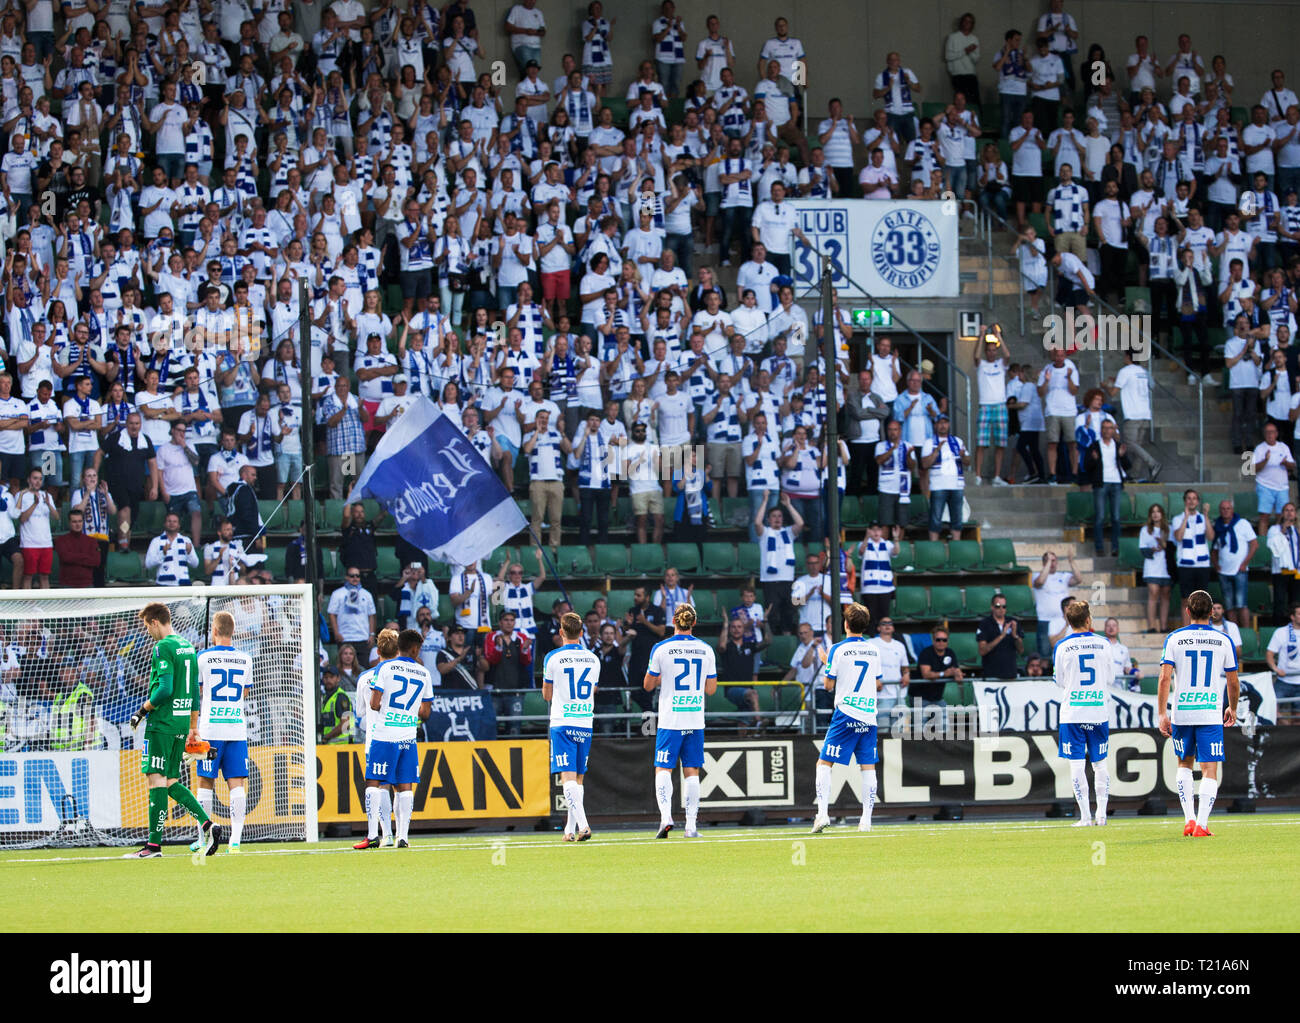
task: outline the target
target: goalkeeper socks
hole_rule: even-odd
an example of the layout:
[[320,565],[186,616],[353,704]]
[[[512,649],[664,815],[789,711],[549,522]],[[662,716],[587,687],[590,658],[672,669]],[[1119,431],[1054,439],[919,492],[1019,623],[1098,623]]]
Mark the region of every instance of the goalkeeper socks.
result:
[[862,823],[869,828],[871,824],[872,814],[877,795],[878,784],[875,770],[867,771],[860,771],[862,778],[862,790],[861,788],[863,810]]
[[379,802],[380,790],[375,787],[368,787],[365,791],[365,805],[368,825],[367,832],[367,840],[373,840],[378,837],[379,819]]
[[583,789],[576,781],[565,781],[563,785],[564,796],[568,807],[571,821],[576,824],[577,830],[584,831],[589,829],[582,803]]
[[830,785],[831,781],[831,764],[819,762],[816,766],[815,777],[815,795],[817,807],[817,813],[819,817],[827,817]]
[[408,791],[397,792],[397,803],[396,836],[398,841],[404,841],[408,839],[410,823],[413,810],[414,792]]
[[670,824],[672,820],[672,803],[673,787],[671,771],[656,771],[655,790],[656,799],[661,815],[661,824]]
[[1092,819],[1090,808],[1090,796],[1086,773],[1086,760],[1081,760],[1070,760],[1072,785],[1080,815],[1080,821],[1088,821]]
[[1107,816],[1110,776],[1106,763],[1094,763],[1093,767],[1096,790],[1096,801],[1097,805],[1096,814],[1097,819],[1103,819]]
[[1199,796],[1199,809],[1197,817],[1197,823],[1201,828],[1208,829],[1208,820],[1215,802],[1219,785],[1217,779],[1203,778],[1200,785]]
[[1193,770],[1189,767],[1178,767],[1176,774],[1176,787],[1185,820],[1188,822],[1196,820],[1193,791]]
[[684,778],[685,825],[688,832],[696,831],[697,820],[700,797],[700,779],[697,775]]
[[229,796],[231,829],[229,842],[238,845],[242,838],[242,832],[244,824],[246,810],[247,790],[242,786],[238,788],[231,789]]
[[377,803],[379,828],[384,838],[389,838],[393,832],[392,822],[393,810],[392,791],[384,785],[377,789],[378,797]]
[[208,822],[210,818],[193,794],[188,788],[179,782],[175,782],[166,791],[174,801],[188,810],[199,820],[200,824]]
[[[214,799],[214,790],[199,788],[197,792],[197,797],[204,812],[211,816]],[[202,823],[196,819],[196,823],[197,837],[201,840],[203,836],[203,832]]]
[[162,836],[167,814],[168,794],[166,789],[161,787],[151,787],[148,791],[148,843],[154,845],[161,845]]

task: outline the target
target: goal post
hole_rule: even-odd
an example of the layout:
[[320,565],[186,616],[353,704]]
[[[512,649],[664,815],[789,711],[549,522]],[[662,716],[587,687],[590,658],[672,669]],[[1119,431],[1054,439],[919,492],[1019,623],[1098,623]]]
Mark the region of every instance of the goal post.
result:
[[[145,604],[156,600],[169,606],[173,629],[201,650],[208,647],[213,614],[228,610],[235,620],[234,645],[253,657],[253,679],[245,693],[249,756],[244,841],[317,841],[316,730],[316,609],[311,586],[295,585],[214,587],[202,586],[0,591],[0,850],[49,846],[127,845],[142,842],[147,832],[147,782],[139,767],[144,724],[133,730],[128,718],[146,699],[153,644],[137,617]],[[196,831],[192,815],[171,804],[163,841],[190,842]],[[229,823],[228,788],[223,777],[214,782],[213,818],[221,825]],[[181,781],[194,790],[198,773],[186,764]]]

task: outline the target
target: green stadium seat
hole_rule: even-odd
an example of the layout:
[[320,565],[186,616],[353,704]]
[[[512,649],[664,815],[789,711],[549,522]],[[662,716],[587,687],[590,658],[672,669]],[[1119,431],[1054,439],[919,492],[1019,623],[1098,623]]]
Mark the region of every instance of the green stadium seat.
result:
[[109,551],[106,569],[107,580],[111,583],[136,585],[146,583],[146,578],[141,556],[137,553],[132,551],[121,552],[117,551]]
[[284,501],[282,507],[279,528],[286,535],[296,535],[305,518],[305,502],[301,500],[291,500]]
[[1164,494],[1158,491],[1138,490],[1132,492],[1132,508],[1127,518],[1122,516],[1122,522],[1127,525],[1142,525],[1146,523],[1149,508],[1154,505],[1159,504],[1168,512]]
[[905,508],[900,505],[900,513],[904,518],[904,526],[914,526],[923,527],[928,523],[929,513],[929,498],[923,493],[913,493],[910,504]]
[[377,562],[376,575],[379,580],[386,582],[390,581],[395,582],[401,578],[403,565],[399,562],[394,547],[380,546],[377,549]]
[[[725,621],[731,610],[743,604],[739,589],[714,590],[720,619]],[[761,604],[761,594],[756,594],[756,602]]]
[[737,570],[740,574],[756,577],[761,573],[761,554],[758,542],[743,542],[737,545]]
[[494,576],[505,562],[518,560],[519,554],[515,548],[508,546],[501,546],[494,550],[481,561],[481,569],[486,574]]
[[[1212,520],[1217,518],[1219,513],[1219,505],[1222,500],[1228,500],[1232,498],[1232,494],[1225,492],[1207,492],[1201,491],[1201,511]],[[1182,505],[1180,500],[1176,514],[1182,510]]]
[[[133,522],[133,533],[149,537],[155,536],[161,533],[166,512],[166,506],[163,502],[155,501],[151,502],[147,501],[139,504],[139,514]],[[188,523],[182,523],[182,530],[188,531]]]
[[381,598],[379,608],[380,624],[398,620],[398,606],[396,601],[390,596],[385,594]]
[[287,548],[283,546],[268,547],[266,567],[271,574],[274,581],[279,582],[287,580],[287,571],[285,567]]
[[691,596],[691,601],[696,610],[697,616],[700,622],[716,623],[722,621],[725,612],[719,609],[715,591],[696,589]]
[[[606,595],[600,591],[567,589],[569,601],[574,611],[584,617],[591,609],[596,599]],[[548,608],[549,603],[561,594],[549,592],[536,597],[538,607]]]
[[636,544],[630,546],[630,570],[633,575],[649,575],[657,578],[662,576],[666,563],[663,550],[658,544]]
[[278,506],[278,500],[265,500],[259,499],[257,503],[260,516],[267,533],[272,534],[283,532],[281,527],[283,508]]
[[1150,291],[1148,288],[1130,286],[1125,288],[1125,312],[1132,314],[1150,313],[1152,311]]
[[1272,611],[1272,591],[1270,582],[1258,581],[1250,581],[1248,585],[1248,607],[1251,612],[1261,615],[1270,615]]
[[346,507],[346,501],[333,499],[328,499],[323,502],[323,509],[317,520],[319,528],[332,531],[341,530]]
[[962,690],[961,684],[956,682],[949,682],[945,684],[943,692],[943,700],[949,706],[960,706]]
[[634,604],[634,594],[633,589],[625,587],[612,590],[607,596],[607,600],[610,617],[620,620]]
[[623,575],[628,573],[628,547],[621,544],[598,544],[595,548],[594,568],[598,574],[615,575]]
[[876,521],[879,516],[879,495],[862,495],[858,497],[861,519],[863,526],[869,526],[872,521]]
[[947,104],[943,101],[925,101],[922,103],[921,120],[933,119],[937,117],[942,118]]
[[1008,539],[987,539],[982,542],[982,555],[981,566],[984,571],[1014,572],[1026,570],[1026,566],[1022,566],[1017,562],[1014,542]]
[[916,621],[928,618],[929,599],[926,589],[921,586],[907,586],[898,588],[895,592],[892,604],[892,615],[897,620]]
[[582,545],[565,545],[558,548],[556,559],[557,566],[563,575],[586,576],[594,574],[595,570],[587,547]]
[[737,572],[737,558],[736,545],[729,543],[722,543],[710,542],[703,544],[703,552],[702,567],[705,572],[714,575],[731,575]]
[[899,542],[899,553],[891,559],[894,572],[898,573],[911,572],[915,570],[914,548],[911,542],[905,540]]
[[692,543],[667,543],[666,562],[666,567],[675,567],[681,575],[698,572],[700,567],[700,556],[699,545]]
[[579,507],[576,499],[569,497],[565,497],[562,501],[562,521],[568,521],[576,525],[579,517]]
[[913,546],[915,567],[916,572],[939,572],[944,570],[947,562],[947,555],[944,543],[940,541],[930,541],[916,541]]
[[443,562],[435,561],[429,561],[429,577],[440,582],[450,581],[450,566]]
[[628,122],[628,102],[625,97],[607,96],[600,101],[600,105],[611,110],[614,125],[621,128],[626,129]]
[[789,635],[772,636],[770,644],[762,653],[763,663],[784,669],[788,668],[790,660],[799,644],[797,636]]
[[965,609],[963,617],[967,619],[973,619],[983,617],[991,613],[991,603],[997,592],[997,586],[966,586],[965,591]]
[[1252,629],[1248,629],[1241,632],[1242,643],[1240,653],[1240,659],[1244,661],[1254,661],[1263,659],[1266,646],[1262,644],[1258,633]]
[[948,552],[947,569],[951,571],[975,572],[980,570],[981,562],[981,554],[980,543],[975,540],[953,540],[948,543]]
[[1154,696],[1158,694],[1158,676],[1144,676],[1139,679],[1140,692],[1144,695],[1149,695]]
[[1091,492],[1073,490],[1067,493],[1066,523],[1071,525],[1090,524],[1094,521],[1094,500]]
[[446,593],[442,593],[439,597],[437,613],[437,621],[442,622],[451,623],[453,616],[453,608],[450,602],[450,598]]
[[964,607],[962,592],[960,588],[955,586],[933,586],[930,591],[930,609],[933,617],[944,619],[959,619],[963,617]]
[[1031,588],[1027,586],[1007,587],[1003,592],[1007,599],[1007,613],[1015,618],[1036,620],[1036,606]]
[[343,568],[337,555],[337,551],[332,548],[321,548],[323,576],[325,582],[343,581]]
[[[523,715],[543,719],[549,719],[550,706],[538,690],[529,690],[524,695],[522,710]],[[539,724],[536,722],[529,722],[528,725]]]
[[963,668],[967,666],[978,667],[980,660],[976,636],[973,632],[965,633],[950,631],[950,649]]
[[[1254,524],[1258,518],[1258,494],[1254,491],[1246,491],[1233,494],[1234,510],[1238,515]],[[1261,537],[1261,549],[1264,541]]]
[[843,499],[841,506],[841,527],[847,529],[864,529],[868,522],[862,517],[859,498],[851,495],[846,495]]
[[1255,554],[1248,566],[1251,569],[1260,569],[1266,572],[1271,572],[1272,566],[1272,555],[1269,549],[1261,542],[1257,549]]
[[1121,537],[1119,562],[1122,567],[1140,571],[1145,560],[1139,547],[1139,540],[1135,537]]

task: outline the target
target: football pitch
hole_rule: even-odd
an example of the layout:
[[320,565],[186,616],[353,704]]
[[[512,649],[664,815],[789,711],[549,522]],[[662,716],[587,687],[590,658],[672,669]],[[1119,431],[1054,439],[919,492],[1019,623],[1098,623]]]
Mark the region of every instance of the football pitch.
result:
[[804,827],[704,827],[701,839],[685,840],[679,827],[664,841],[647,831],[599,831],[589,843],[565,844],[549,832],[414,838],[410,850],[353,851],[348,843],[248,845],[238,857],[222,852],[196,868],[183,846],[167,846],[162,860],[125,861],[112,849],[14,851],[0,855],[0,931],[153,931],[169,919],[176,929],[235,931],[561,931],[846,930],[856,931],[1293,930],[1300,915],[1300,873],[1294,854],[1300,839],[1300,814],[1215,815],[1212,839],[1183,838],[1178,814],[1162,818],[1119,818],[1104,828],[1072,828],[1066,820],[880,824],[864,835],[848,824],[812,837]]

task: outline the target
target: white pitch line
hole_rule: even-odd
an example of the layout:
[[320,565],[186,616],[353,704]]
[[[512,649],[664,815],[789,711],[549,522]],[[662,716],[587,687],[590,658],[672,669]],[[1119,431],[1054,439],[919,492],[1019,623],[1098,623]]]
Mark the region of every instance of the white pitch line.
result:
[[[1030,831],[1062,831],[1071,825],[1066,823],[952,822],[941,826],[899,823],[877,825],[869,834],[876,838],[897,838],[907,835],[950,834],[959,828],[997,834]],[[463,839],[412,843],[409,850],[422,852],[455,851],[467,852],[492,851],[504,846],[512,850],[551,849],[565,844],[556,838],[538,839],[516,839],[508,834],[494,837],[468,837]],[[799,841],[843,840],[863,837],[853,825],[843,825],[845,833],[812,835],[799,826],[786,826],[777,834],[770,828],[765,835],[713,836],[689,840],[690,845],[748,844]],[[240,855],[250,857],[325,855],[355,852],[348,844],[324,848],[248,849]],[[0,866],[17,865],[109,862],[128,858],[120,855],[77,857],[68,856],[0,859]],[[626,832],[607,832],[600,835],[589,848],[656,845],[666,841]],[[1300,826],[1300,818],[1273,820],[1257,818],[1231,822],[1240,827]],[[1111,821],[1107,829],[1128,830],[1163,822],[1130,819]],[[682,844],[682,840],[675,840],[672,845]],[[1171,836],[1175,830],[1170,822]]]

